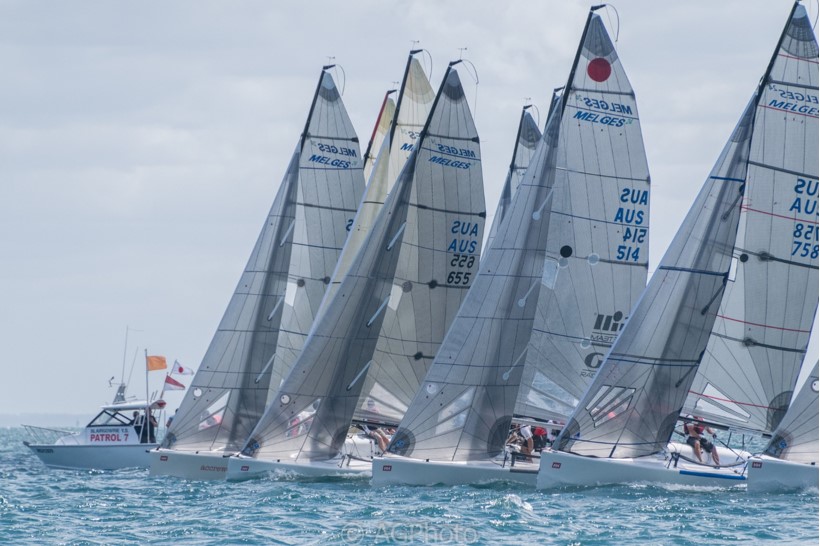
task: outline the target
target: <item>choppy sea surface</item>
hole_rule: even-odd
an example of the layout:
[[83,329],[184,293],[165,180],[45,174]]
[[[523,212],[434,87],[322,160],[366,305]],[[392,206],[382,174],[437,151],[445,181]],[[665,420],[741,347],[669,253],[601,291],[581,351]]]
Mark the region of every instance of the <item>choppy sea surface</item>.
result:
[[241,483],[191,482],[165,477],[149,477],[147,470],[93,471],[48,470],[22,443],[26,432],[21,428],[0,428],[0,544],[214,544],[617,544],[734,545],[739,543],[818,544],[818,492],[749,495],[746,491],[637,485],[557,492],[542,492],[510,484],[449,487],[371,487],[366,479],[261,480]]

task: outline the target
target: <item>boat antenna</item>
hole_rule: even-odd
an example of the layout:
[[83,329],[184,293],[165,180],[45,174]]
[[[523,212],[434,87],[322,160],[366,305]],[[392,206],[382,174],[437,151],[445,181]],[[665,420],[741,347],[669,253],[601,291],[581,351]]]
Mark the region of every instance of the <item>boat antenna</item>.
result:
[[467,69],[467,73],[470,74],[474,81],[475,85],[475,90],[473,111],[473,115],[476,116],[477,114],[477,103],[478,89],[479,79],[477,74],[477,70],[474,64],[468,59],[462,58],[462,53],[468,49],[464,47],[459,49],[461,53],[460,54],[459,60],[450,62],[448,66],[452,67],[462,62],[466,66],[471,67],[471,70]]
[[129,325],[126,326],[125,339],[123,357],[121,377],[121,382],[124,382],[125,373],[125,369],[127,353],[127,345],[128,341]]
[[129,371],[128,381],[124,383],[129,384],[130,384],[136,360],[139,351],[139,347],[135,348],[134,355],[132,361],[131,367]]

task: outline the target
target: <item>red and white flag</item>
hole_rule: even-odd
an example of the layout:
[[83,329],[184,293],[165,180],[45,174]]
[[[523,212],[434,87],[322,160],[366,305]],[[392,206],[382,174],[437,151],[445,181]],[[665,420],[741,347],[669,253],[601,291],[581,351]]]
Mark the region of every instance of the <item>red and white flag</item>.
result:
[[173,369],[171,373],[181,375],[194,375],[194,371],[190,368],[182,366],[179,362],[175,360]]
[[168,375],[167,375],[165,379],[164,390],[185,390],[186,386]]

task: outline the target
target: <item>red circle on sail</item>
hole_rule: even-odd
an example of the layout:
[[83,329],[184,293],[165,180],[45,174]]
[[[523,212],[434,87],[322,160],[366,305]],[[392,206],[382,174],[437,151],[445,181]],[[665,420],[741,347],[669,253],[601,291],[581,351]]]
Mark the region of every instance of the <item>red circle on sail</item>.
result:
[[607,80],[611,74],[611,65],[605,58],[595,58],[588,63],[587,72],[591,79],[597,82],[602,82]]

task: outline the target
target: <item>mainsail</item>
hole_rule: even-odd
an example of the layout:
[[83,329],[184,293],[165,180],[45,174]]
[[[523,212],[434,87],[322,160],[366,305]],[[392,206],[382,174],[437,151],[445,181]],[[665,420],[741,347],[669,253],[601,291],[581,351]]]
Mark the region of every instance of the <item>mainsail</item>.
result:
[[541,138],[541,133],[529,111],[531,104],[523,108],[520,119],[512,159],[510,165],[487,239],[485,247],[490,248],[500,225],[509,209],[513,197],[525,174]]
[[346,227],[352,219],[364,187],[358,141],[335,84],[326,67],[322,72],[303,133],[247,265],[209,347],[161,447],[184,451],[219,450],[238,451],[264,411],[270,384],[278,385],[287,372],[285,359],[273,360],[276,350],[286,336],[303,336],[310,327],[347,235]]
[[552,205],[546,259],[533,330],[515,410],[516,417],[566,421],[594,376],[604,356],[629,318],[630,311],[646,286],[648,264],[650,179],[634,91],[599,16],[590,13],[590,19],[567,88],[556,163],[556,179]]
[[[634,100],[629,84],[599,16],[591,12],[564,95],[554,98],[544,134],[492,244],[487,251],[476,281],[389,447],[390,452],[419,459],[450,461],[486,460],[502,453],[522,383],[522,374],[531,349],[531,336],[539,303],[545,291],[565,291],[566,299],[555,298],[554,305],[559,305],[550,321],[563,320],[566,325],[551,324],[550,333],[567,327],[578,345],[589,330],[580,330],[588,315],[603,314],[624,295],[627,300],[642,289],[646,268],[644,247],[648,225],[648,175]],[[631,252],[616,256],[628,230],[642,229],[640,240],[631,241]],[[592,283],[602,283],[601,292],[611,293],[596,300]],[[637,203],[623,202],[621,197],[636,195]],[[630,222],[624,219],[626,209],[630,211]],[[582,366],[583,355],[574,355]]]
[[[412,297],[413,301],[436,303],[438,309],[416,307],[413,312],[437,330],[442,329],[438,324],[450,309],[456,309],[471,282],[466,266],[450,265],[456,255],[474,256],[478,260],[485,216],[478,137],[457,72],[451,66],[447,71],[429,117],[411,156],[389,195],[364,244],[333,298],[311,332],[304,349],[275,399],[246,443],[242,453],[269,460],[306,461],[331,459],[338,454],[345,440],[368,371],[380,339],[387,308],[396,309],[403,299]],[[407,339],[406,353],[413,357],[422,351],[412,339]]]
[[752,123],[756,101],[752,101],[745,111],[732,137],[702,189],[625,326],[555,444],[559,450],[600,457],[635,457],[661,451],[668,442],[709,337],[730,268],[745,182]]
[[820,407],[818,403],[818,363],[815,363],[812,371],[801,389],[791,403],[787,411],[773,435],[764,452],[768,455],[789,461],[817,465],[820,446],[818,439],[818,414]]
[[787,409],[804,358],[818,304],[818,47],[805,7],[796,4],[762,84],[755,119],[754,133],[733,267],[710,339],[683,411],[717,423],[771,434]]

